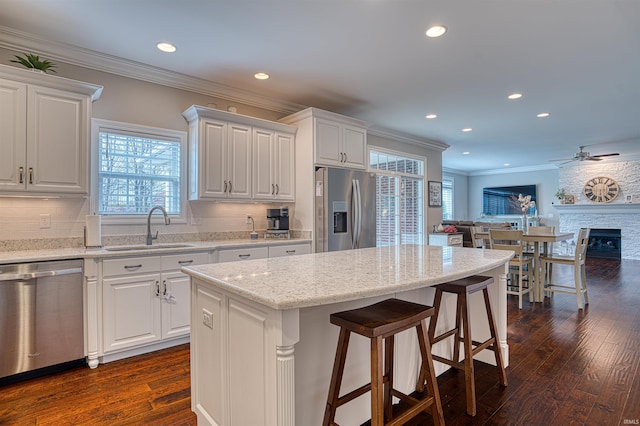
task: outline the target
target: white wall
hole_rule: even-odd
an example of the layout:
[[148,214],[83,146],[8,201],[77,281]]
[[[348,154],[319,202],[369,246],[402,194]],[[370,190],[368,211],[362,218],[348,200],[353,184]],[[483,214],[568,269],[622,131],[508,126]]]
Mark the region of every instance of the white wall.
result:
[[559,178],[558,169],[545,169],[545,170],[513,172],[496,171],[492,173],[469,175],[468,182],[468,220],[475,220],[481,217],[482,210],[482,191],[484,187],[528,185],[537,184],[537,205],[538,213],[545,225],[554,226],[558,227],[559,222],[559,217],[557,211],[553,208],[553,204],[558,202],[554,195],[558,189],[558,182]]

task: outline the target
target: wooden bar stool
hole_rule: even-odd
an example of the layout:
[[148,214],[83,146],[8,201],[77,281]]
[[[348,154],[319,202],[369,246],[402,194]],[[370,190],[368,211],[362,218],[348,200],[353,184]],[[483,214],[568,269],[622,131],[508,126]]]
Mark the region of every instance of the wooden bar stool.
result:
[[[505,371],[493,314],[491,308],[487,286],[493,282],[493,277],[475,276],[465,278],[435,286],[436,292],[434,302],[435,313],[430,323],[428,335],[432,345],[454,335],[454,348],[452,360],[433,355],[433,359],[465,372],[467,411],[469,415],[476,416],[475,383],[473,357],[484,349],[490,349],[494,352],[501,386],[507,386],[507,379]],[[484,342],[473,341],[471,334],[468,295],[483,290],[485,305],[491,337]],[[457,294],[456,322],[454,328],[438,336],[434,336],[442,299],[443,292]],[[459,360],[461,341],[464,347],[464,360]],[[421,379],[420,384],[424,383]]]
[[[434,315],[435,311],[432,307],[396,299],[389,299],[366,307],[330,314],[330,322],[340,327],[340,332],[323,423],[324,426],[337,425],[334,420],[337,408],[371,390],[371,426],[394,425],[402,425],[423,411],[430,412],[433,417],[435,425],[444,425],[444,420],[425,323],[425,319]],[[394,335],[412,327],[416,327],[422,359],[421,384],[426,380],[428,392],[424,398],[419,400],[404,394],[393,388]],[[354,332],[371,340],[371,382],[340,397],[340,391],[350,334]],[[392,397],[396,397],[410,404],[409,408],[392,419]]]

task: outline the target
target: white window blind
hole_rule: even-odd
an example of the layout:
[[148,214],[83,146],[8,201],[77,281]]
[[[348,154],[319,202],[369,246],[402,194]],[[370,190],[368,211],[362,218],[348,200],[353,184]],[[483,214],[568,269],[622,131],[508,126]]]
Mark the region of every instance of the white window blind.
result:
[[453,179],[448,177],[443,177],[442,184],[442,208],[443,220],[453,220],[454,216],[454,202],[453,204],[454,190]]

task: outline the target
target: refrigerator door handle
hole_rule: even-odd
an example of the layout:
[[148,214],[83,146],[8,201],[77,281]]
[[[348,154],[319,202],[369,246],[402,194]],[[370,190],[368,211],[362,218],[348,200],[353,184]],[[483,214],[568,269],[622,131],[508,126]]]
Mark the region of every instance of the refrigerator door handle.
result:
[[353,222],[352,239],[352,248],[359,248],[362,222],[361,197],[359,181],[357,179],[353,179],[352,184],[353,197],[352,210],[354,218]]

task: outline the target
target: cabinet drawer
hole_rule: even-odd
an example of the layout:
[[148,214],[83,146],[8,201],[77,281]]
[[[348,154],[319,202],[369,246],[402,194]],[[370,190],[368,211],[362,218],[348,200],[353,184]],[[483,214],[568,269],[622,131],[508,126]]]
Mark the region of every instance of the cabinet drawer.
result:
[[160,272],[161,268],[161,256],[152,256],[150,257],[135,257],[115,259],[107,259],[103,261],[103,277],[112,276],[156,272]]
[[223,249],[218,252],[218,261],[219,263],[235,261],[242,260],[248,260],[266,258],[269,256],[269,251],[268,247],[252,247],[254,248],[232,249]]
[[310,244],[307,243],[303,244],[298,244],[278,245],[269,247],[269,258],[278,257],[293,255],[306,254],[310,253]]
[[209,252],[194,252],[190,253],[184,253],[172,255],[162,255],[162,270],[165,271],[174,270],[178,270],[184,266],[189,266],[209,263]]
[[450,235],[449,238],[448,242],[450,246],[462,246],[463,244],[463,236],[461,235]]

